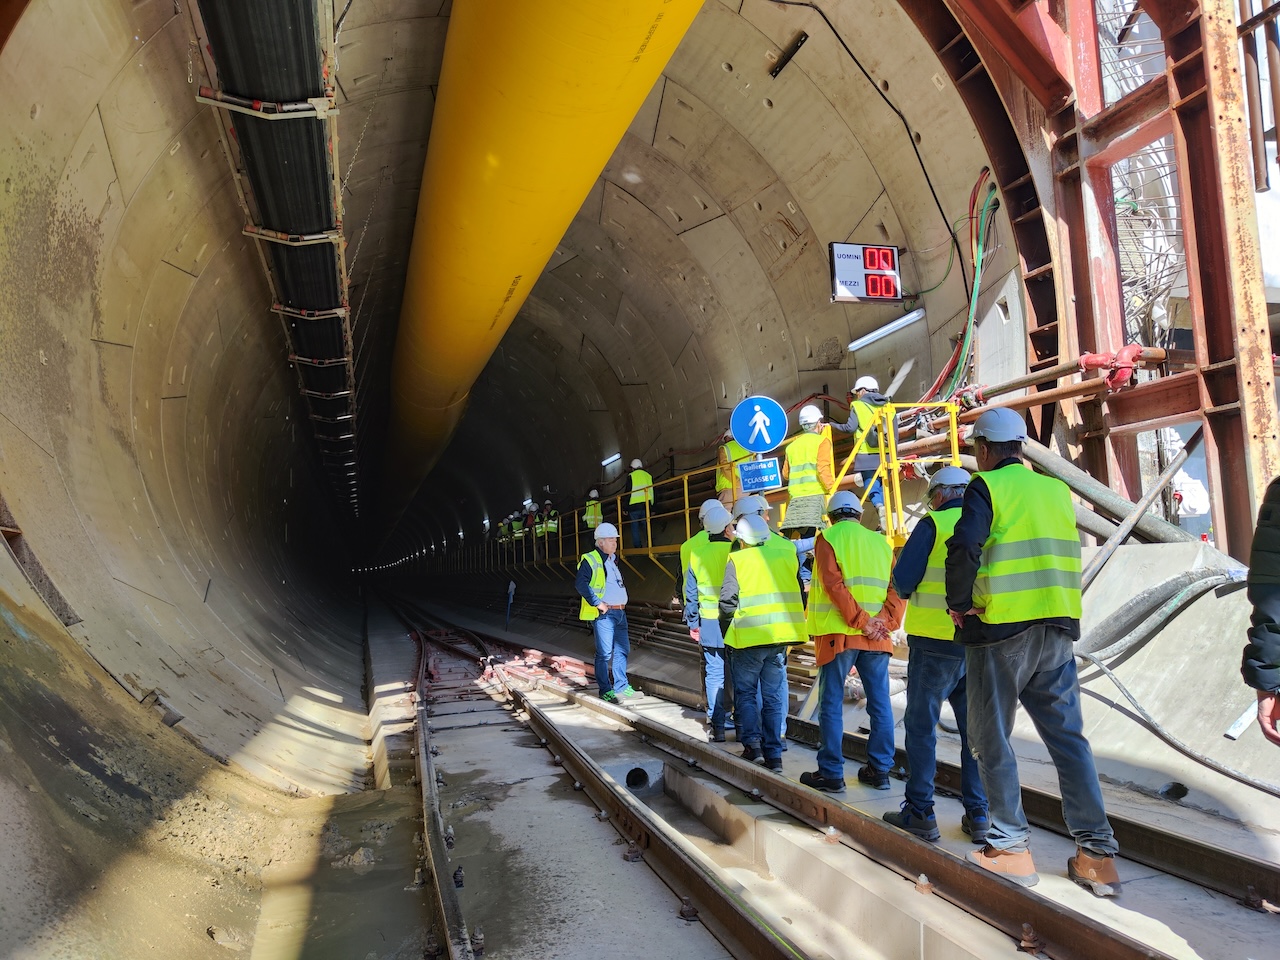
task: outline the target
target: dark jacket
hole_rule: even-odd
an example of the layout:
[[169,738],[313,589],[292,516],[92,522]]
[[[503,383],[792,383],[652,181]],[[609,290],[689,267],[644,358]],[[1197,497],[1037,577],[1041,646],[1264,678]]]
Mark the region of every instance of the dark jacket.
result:
[[1243,652],[1241,673],[1245,682],[1255,689],[1271,692],[1280,691],[1280,476],[1271,481],[1260,508],[1250,556],[1250,567],[1247,580],[1249,599],[1253,605],[1248,640]]

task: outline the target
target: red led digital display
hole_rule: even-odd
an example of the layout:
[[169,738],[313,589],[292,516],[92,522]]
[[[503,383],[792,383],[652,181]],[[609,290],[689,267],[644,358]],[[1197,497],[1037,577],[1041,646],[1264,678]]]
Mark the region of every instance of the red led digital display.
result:
[[865,278],[865,296],[869,298],[890,299],[898,299],[900,295],[896,278],[893,274],[867,274]]
[[869,271],[873,270],[896,271],[895,259],[895,249],[891,247],[878,247],[866,246],[863,253],[864,268]]

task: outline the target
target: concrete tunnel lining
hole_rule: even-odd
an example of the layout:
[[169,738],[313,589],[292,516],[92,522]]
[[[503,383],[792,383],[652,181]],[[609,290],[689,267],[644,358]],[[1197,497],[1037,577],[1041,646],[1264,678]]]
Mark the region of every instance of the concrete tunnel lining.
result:
[[[26,629],[49,641],[32,689],[76,676],[74,707],[101,752],[138,738],[148,763],[173,766],[173,802],[219,772],[199,750],[264,784],[227,789],[225,803],[270,803],[270,789],[321,795],[361,790],[367,779],[360,600],[345,571],[360,557],[324,486],[258,256],[244,226],[212,113],[193,101],[203,65],[192,53],[186,16],[168,0],[86,6],[69,0],[32,0],[0,51],[0,382],[0,491],[38,561],[82,620],[68,629],[41,613],[15,568],[5,566],[5,605],[24,603]],[[559,497],[576,497],[600,475],[599,459],[616,449],[629,458],[702,445],[724,426],[728,409],[745,390],[797,399],[825,384],[838,393],[865,371],[884,376],[913,355],[921,390],[945,360],[967,304],[958,267],[927,297],[930,337],[891,337],[853,364],[843,344],[899,314],[899,309],[827,304],[826,242],[881,239],[910,251],[903,279],[917,290],[941,280],[950,240],[914,157],[917,146],[949,220],[965,216],[970,186],[987,159],[971,118],[924,40],[898,5],[880,1],[871,16],[834,4],[827,15],[882,90],[875,92],[812,9],[708,1],[583,206],[479,383],[461,428],[390,547],[462,531],[477,537],[483,516],[496,517],[549,484]],[[348,247],[360,250],[352,293],[364,303],[368,409],[380,409],[449,10],[391,1],[353,7],[339,40]],[[978,362],[1022,365],[1026,347],[1012,233],[1002,210],[979,316],[1006,332]],[[48,808],[42,839],[79,836],[57,798],[33,775],[25,785]],[[160,719],[105,688],[108,676],[138,704],[161,699],[180,718],[171,731],[145,731]],[[768,81],[769,58],[803,28],[811,39],[776,81]],[[902,110],[921,139],[916,146],[881,94]]]

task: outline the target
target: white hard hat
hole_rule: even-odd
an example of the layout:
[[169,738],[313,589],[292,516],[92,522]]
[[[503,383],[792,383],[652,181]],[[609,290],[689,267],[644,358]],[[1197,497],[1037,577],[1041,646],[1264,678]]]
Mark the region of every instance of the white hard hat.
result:
[[863,509],[857,497],[849,491],[842,490],[835,493],[828,502],[827,509],[828,516],[835,518],[835,514],[848,513],[855,517],[861,517]]
[[698,514],[699,521],[703,521],[709,510],[716,506],[721,506],[720,501],[716,498],[711,498],[702,502]]
[[598,540],[606,538],[617,538],[619,534],[617,529],[612,523],[604,522],[597,526],[594,532],[594,539]]
[[709,508],[701,518],[702,525],[708,533],[721,533],[732,523],[732,518],[728,511],[717,500],[713,507]]
[[801,408],[798,417],[798,422],[802,425],[814,424],[820,422],[822,418],[821,410],[816,405],[808,404]]
[[971,478],[970,473],[962,468],[954,466],[945,466],[934,473],[928,484],[928,490],[931,494],[936,487],[943,486],[966,486]]
[[754,498],[759,507],[759,511],[761,515],[767,517],[771,508],[770,504],[766,497],[762,494],[755,494]]
[[1016,441],[1025,441],[1027,437],[1025,422],[1019,413],[1009,408],[993,408],[982,413],[976,421],[970,434],[969,442],[981,438],[997,443]]
[[598,498],[599,494],[597,489],[593,489],[588,492],[588,497],[594,499]]
[[769,539],[771,535],[768,525],[763,518],[755,515],[751,515],[740,518],[735,527],[736,536],[747,545],[760,545]]
[[854,392],[865,389],[879,392],[879,387],[877,379],[871,376],[864,376],[857,379],[853,388]]
[[732,510],[732,517],[737,518],[748,515],[756,515],[760,513],[760,506],[756,497],[748,495],[734,502]]
[[640,469],[643,465],[641,460],[637,458],[632,460],[630,465],[632,469]]
[[544,500],[544,505],[551,505],[552,501],[549,499]]

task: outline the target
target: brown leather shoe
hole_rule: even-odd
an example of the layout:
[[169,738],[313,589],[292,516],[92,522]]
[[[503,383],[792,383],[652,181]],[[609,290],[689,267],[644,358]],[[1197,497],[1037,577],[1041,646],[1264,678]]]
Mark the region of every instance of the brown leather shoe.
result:
[[981,850],[970,851],[967,856],[970,861],[976,863],[991,872],[1001,875],[1014,882],[1025,887],[1035,886],[1039,880],[1031,854],[1028,850],[1001,850],[986,844]]
[[1121,884],[1115,865],[1114,858],[1110,856],[1096,856],[1079,847],[1076,856],[1068,860],[1068,876],[1076,883],[1090,890],[1096,897],[1114,897],[1119,893]]

